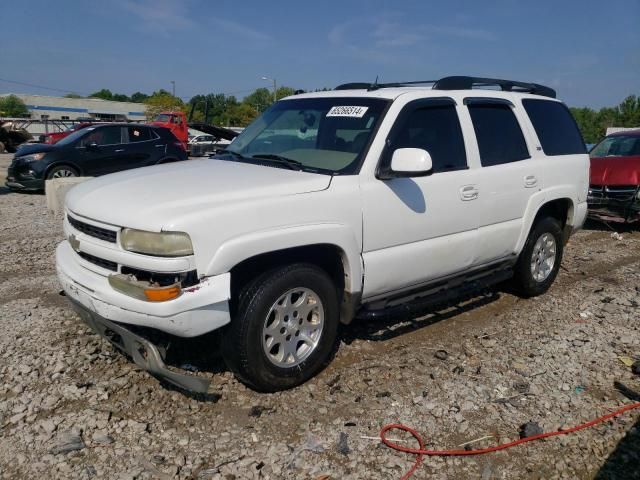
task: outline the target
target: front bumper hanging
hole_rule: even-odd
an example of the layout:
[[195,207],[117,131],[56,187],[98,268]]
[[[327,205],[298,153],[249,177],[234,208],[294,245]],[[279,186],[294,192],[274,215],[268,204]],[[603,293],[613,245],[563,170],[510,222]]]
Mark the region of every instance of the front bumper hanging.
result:
[[139,367],[147,371],[153,376],[185,390],[197,393],[208,393],[210,381],[203,378],[174,372],[168,369],[164,362],[164,356],[158,347],[148,340],[122,326],[104,318],[89,310],[79,303],[69,299],[81,319],[95,332],[107,340],[116,348],[130,356]]

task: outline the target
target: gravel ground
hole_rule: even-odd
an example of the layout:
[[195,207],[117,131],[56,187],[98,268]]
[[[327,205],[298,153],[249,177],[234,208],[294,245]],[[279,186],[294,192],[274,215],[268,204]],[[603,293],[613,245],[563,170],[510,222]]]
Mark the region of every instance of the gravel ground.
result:
[[[257,394],[236,381],[214,354],[199,362],[182,353],[173,357],[174,367],[189,363],[213,381],[212,393],[205,397],[190,396],[161,385],[101,340],[79,321],[60,294],[54,271],[54,248],[61,238],[61,222],[47,213],[43,195],[12,193],[0,187],[0,303],[2,311],[0,337],[0,478],[243,479],[348,479],[399,478],[411,465],[414,457],[390,450],[374,439],[384,424],[400,421],[419,430],[430,448],[457,448],[458,444],[490,434],[493,438],[473,444],[478,448],[518,438],[520,426],[532,420],[545,431],[558,430],[599,416],[640,397],[640,379],[619,358],[640,356],[640,231],[619,228],[622,238],[613,238],[609,229],[591,226],[574,237],[567,248],[562,270],[552,290],[542,297],[524,300],[503,292],[488,293],[446,310],[401,322],[360,322],[344,330],[336,359],[322,374],[296,390],[273,394]],[[488,455],[458,458],[429,457],[413,478],[457,479],[640,478],[640,411],[636,410],[590,429]],[[2,184],[9,156],[0,154],[0,180]],[[615,388],[614,381],[627,385],[626,396]]]

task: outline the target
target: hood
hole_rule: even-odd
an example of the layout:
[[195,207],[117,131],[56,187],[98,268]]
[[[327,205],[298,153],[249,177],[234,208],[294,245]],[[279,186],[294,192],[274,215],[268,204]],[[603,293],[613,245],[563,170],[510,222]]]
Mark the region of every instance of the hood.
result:
[[49,152],[57,149],[56,145],[49,144],[38,143],[34,144],[24,144],[19,147],[15,154],[15,157],[18,157],[32,154],[37,153]]
[[223,160],[205,159],[186,161],[136,169],[109,175],[84,182],[70,190],[66,198],[66,205],[72,212],[85,217],[117,226],[136,228],[152,231],[169,230],[184,216],[193,214],[199,210],[223,207],[232,203],[250,202],[255,203],[262,199],[318,191],[328,188],[332,176]]
[[590,180],[591,185],[614,186],[640,185],[640,156],[628,156],[624,157],[591,157]]

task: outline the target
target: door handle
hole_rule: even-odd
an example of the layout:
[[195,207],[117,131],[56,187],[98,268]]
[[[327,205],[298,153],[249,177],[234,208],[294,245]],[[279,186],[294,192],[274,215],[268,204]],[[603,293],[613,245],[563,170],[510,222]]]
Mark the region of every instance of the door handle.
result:
[[532,188],[536,186],[538,182],[537,178],[533,175],[526,175],[524,179],[524,184],[525,188]]
[[469,201],[477,199],[479,195],[479,191],[476,187],[475,185],[468,185],[460,188],[460,196],[463,201]]
[[163,148],[167,145],[155,145],[156,148]]
[[125,151],[125,149],[116,149],[115,152],[118,153]]

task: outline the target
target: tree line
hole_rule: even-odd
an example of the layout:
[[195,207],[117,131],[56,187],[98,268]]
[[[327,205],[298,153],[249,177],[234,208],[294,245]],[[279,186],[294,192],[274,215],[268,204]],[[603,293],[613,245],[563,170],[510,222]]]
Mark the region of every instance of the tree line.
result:
[[640,97],[631,95],[618,105],[614,107],[606,107],[596,110],[586,107],[570,109],[582,133],[584,139],[586,143],[598,143],[606,134],[607,127],[640,127]]
[[[294,89],[284,86],[277,89],[274,96],[274,92],[266,88],[259,88],[240,100],[232,95],[210,93],[205,95],[201,94],[196,95],[186,102],[163,89],[156,91],[149,95],[138,91],[130,96],[112,92],[108,89],[102,89],[91,94],[87,98],[97,98],[105,100],[141,103],[146,104],[147,117],[153,117],[162,111],[171,110],[180,110],[192,116],[192,121],[197,122],[205,121],[223,126],[245,126],[250,123],[276,100],[294,94]],[[76,94],[67,94],[66,98],[84,98]]]
[[[145,104],[148,117],[152,117],[164,110],[180,110],[191,116],[194,122],[206,121],[221,126],[246,126],[271,105],[276,100],[294,94],[295,89],[284,86],[274,92],[267,88],[258,88],[241,100],[232,95],[218,94],[214,93],[194,95],[187,103],[163,89],[154,92],[149,95],[141,92],[136,92],[129,96],[124,94],[114,93],[107,89],[100,89],[87,97],[116,101],[125,101]],[[615,107],[606,107],[596,110],[586,107],[575,108],[570,109],[581,131],[586,143],[597,143],[605,136],[607,127],[640,127],[640,97],[632,95]],[[23,102],[15,95],[0,97],[0,116],[11,117],[29,117],[29,111]],[[85,98],[80,95],[69,93],[66,98]]]

